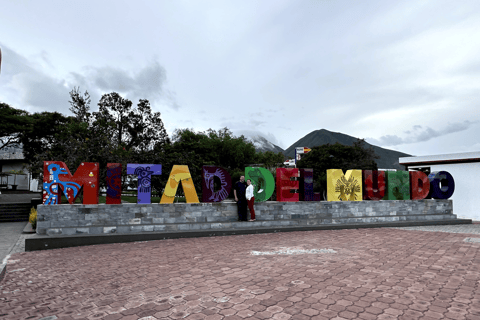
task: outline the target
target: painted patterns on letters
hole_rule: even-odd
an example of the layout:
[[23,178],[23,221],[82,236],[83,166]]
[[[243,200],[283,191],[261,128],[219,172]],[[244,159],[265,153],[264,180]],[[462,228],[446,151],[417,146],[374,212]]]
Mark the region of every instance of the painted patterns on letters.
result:
[[259,202],[266,201],[271,197],[274,191],[275,187],[275,181],[271,172],[265,168],[257,167],[245,167],[245,179],[250,179],[254,187],[254,194],[255,202]]
[[179,183],[181,182],[187,203],[199,203],[198,197],[195,188],[188,166],[184,165],[174,165],[171,172],[166,184],[164,193],[163,194],[160,203],[173,203]]
[[127,164],[127,174],[132,174],[138,176],[137,197],[137,203],[142,204],[151,204],[151,175],[161,175],[162,171],[162,166],[159,164]]
[[98,204],[98,198],[99,172],[99,167],[98,163],[85,162],[80,164],[73,176],[64,162],[58,161],[45,161],[44,164],[43,191],[43,204],[48,205],[61,204],[61,196],[62,192],[65,194],[67,199],[70,204],[74,203],[82,188],[83,188],[83,204]]
[[362,201],[362,170],[348,170],[344,175],[342,169],[328,169],[327,172],[327,201]]
[[[232,186],[231,177],[225,169],[217,166],[202,166],[202,202],[219,202],[227,198],[231,190]],[[215,193],[214,186],[214,180],[216,176],[220,182],[220,190]]]

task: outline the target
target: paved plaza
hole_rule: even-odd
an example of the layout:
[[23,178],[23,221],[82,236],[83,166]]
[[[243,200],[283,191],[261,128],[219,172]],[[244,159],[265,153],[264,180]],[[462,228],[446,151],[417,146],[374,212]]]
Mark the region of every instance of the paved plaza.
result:
[[332,230],[169,240],[101,245],[21,253],[21,246],[16,245],[9,259],[6,277],[0,284],[0,319],[140,319],[144,320],[165,319],[412,319],[480,319],[480,224],[455,226]]

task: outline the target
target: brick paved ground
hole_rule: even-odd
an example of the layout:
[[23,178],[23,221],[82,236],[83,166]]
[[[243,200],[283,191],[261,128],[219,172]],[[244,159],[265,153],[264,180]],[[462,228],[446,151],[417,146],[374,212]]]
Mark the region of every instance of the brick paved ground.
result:
[[158,319],[349,319],[480,319],[480,242],[464,242],[465,238],[475,239],[475,234],[415,231],[382,228],[378,229],[318,231],[190,239],[182,239],[92,246],[13,254],[10,259],[6,279],[0,285],[0,319],[133,319],[153,320]]

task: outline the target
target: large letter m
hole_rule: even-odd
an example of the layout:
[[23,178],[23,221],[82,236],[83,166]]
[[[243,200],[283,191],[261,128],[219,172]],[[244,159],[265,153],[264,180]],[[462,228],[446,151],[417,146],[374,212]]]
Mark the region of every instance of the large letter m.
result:
[[44,161],[43,189],[43,205],[53,205],[61,203],[61,195],[64,194],[70,204],[74,203],[82,188],[83,188],[83,204],[98,204],[99,164],[86,162],[81,163],[73,176],[64,162],[58,161]]

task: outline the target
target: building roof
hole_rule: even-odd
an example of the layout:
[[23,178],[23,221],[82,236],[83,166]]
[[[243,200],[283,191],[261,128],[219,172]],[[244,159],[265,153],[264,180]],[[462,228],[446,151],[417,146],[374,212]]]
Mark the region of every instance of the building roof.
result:
[[0,150],[0,160],[24,160],[23,150],[22,148],[14,147],[6,147],[1,149]]
[[24,160],[24,156],[23,153],[2,153],[4,154],[0,154],[0,160]]
[[412,166],[440,164],[459,163],[480,162],[480,152],[470,152],[466,153],[457,153],[451,154],[431,155],[427,156],[407,157],[403,157],[399,158],[399,164],[402,165],[411,167]]

